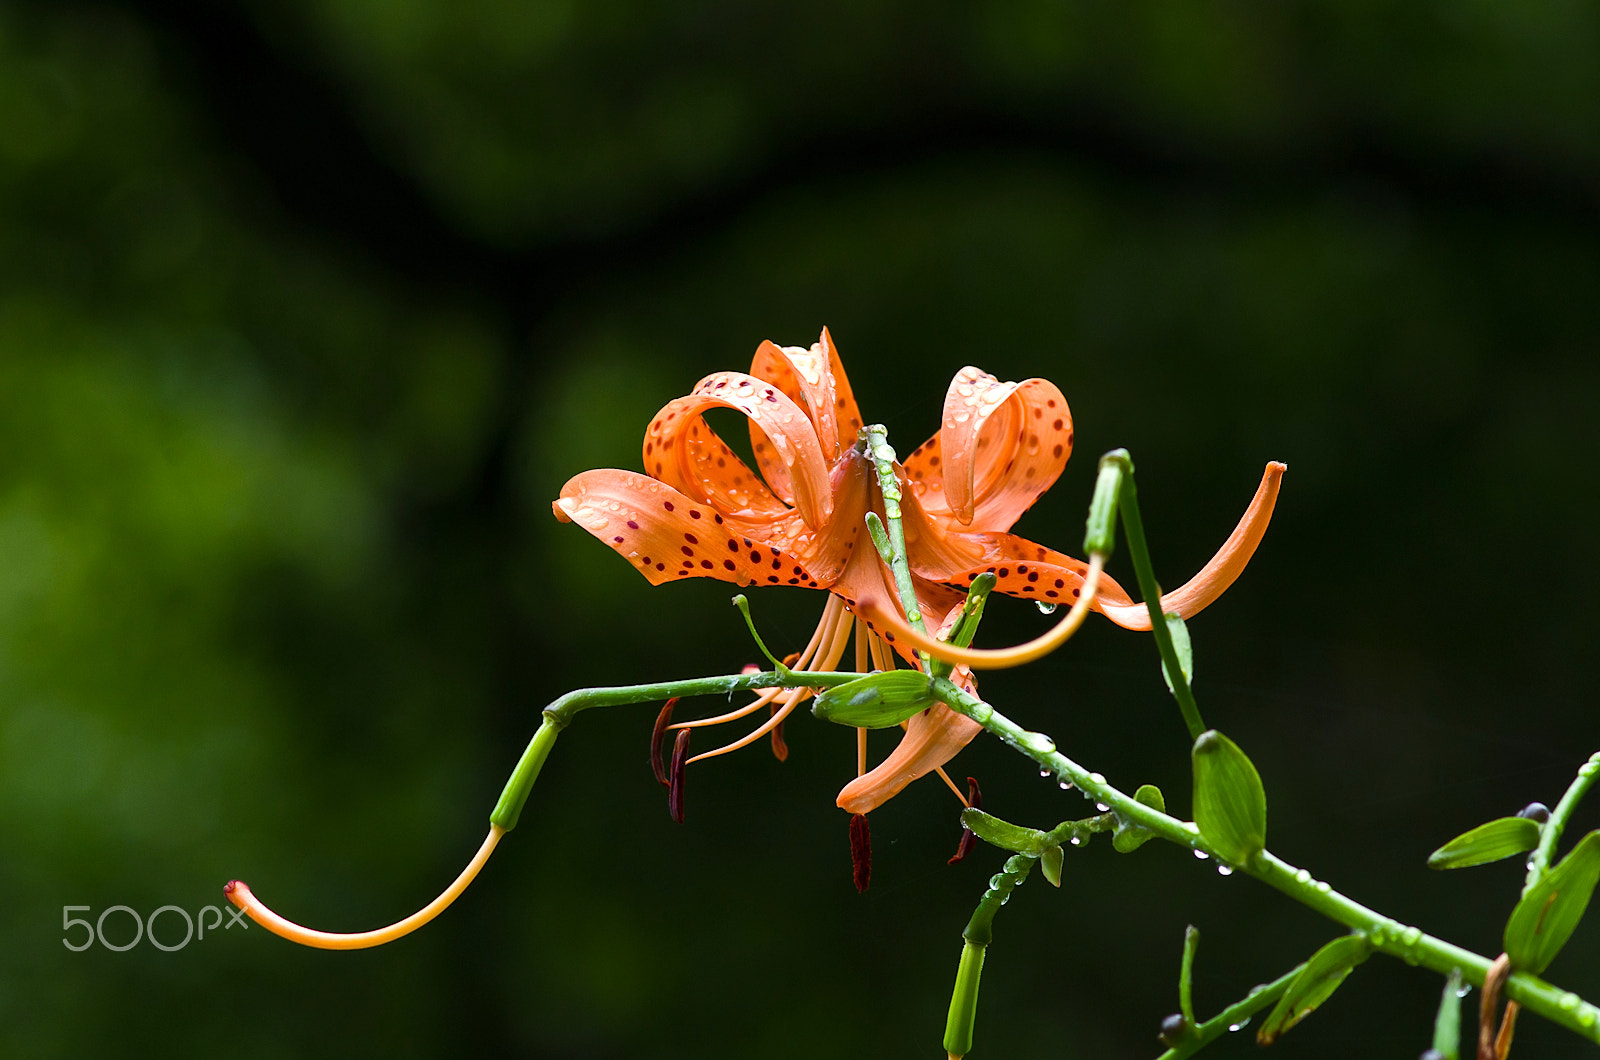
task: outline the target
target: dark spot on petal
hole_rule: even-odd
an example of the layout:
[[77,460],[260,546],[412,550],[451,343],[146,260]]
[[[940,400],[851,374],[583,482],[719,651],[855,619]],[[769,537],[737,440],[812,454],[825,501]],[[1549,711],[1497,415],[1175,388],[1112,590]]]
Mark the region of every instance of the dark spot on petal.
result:
[[736,569],[734,562],[731,560],[725,560],[723,565],[727,570],[732,571]]
[[[668,501],[663,502],[663,506],[666,511],[671,512],[675,510],[675,507],[672,502]],[[661,466],[658,463],[658,472]]]
[[693,557],[694,553],[692,549],[688,546],[681,546],[681,552],[686,556]]
[[637,530],[639,529],[639,525],[636,521],[632,520],[628,520],[626,524],[630,529]]
[[701,560],[701,566],[706,569],[712,569],[713,565],[710,560]]
[[1046,590],[1044,596],[1051,598],[1055,598],[1060,595],[1054,590]]
[[1061,444],[1058,444],[1053,447],[1052,456],[1059,459],[1063,455],[1064,449]]
[[613,539],[614,543],[620,544],[624,542],[624,537],[620,536],[615,536]]
[[692,509],[689,512],[690,517],[695,519],[699,519],[702,517],[700,511]]
[[1029,573],[1027,577],[1029,582],[1037,582],[1039,578],[1039,575],[1037,571]]

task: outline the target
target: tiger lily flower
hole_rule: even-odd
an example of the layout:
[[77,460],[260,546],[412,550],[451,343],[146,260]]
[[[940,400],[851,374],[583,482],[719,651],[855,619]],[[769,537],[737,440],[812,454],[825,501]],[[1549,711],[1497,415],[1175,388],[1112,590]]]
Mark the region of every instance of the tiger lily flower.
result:
[[[872,463],[858,442],[863,420],[828,330],[809,349],[762,342],[747,373],[716,372],[658,411],[645,433],[644,474],[616,469],[587,470],[568,481],[552,506],[557,519],[575,522],[626,558],[654,585],[692,577],[710,577],[740,585],[783,585],[825,590],[830,594],[817,629],[792,666],[835,670],[854,640],[856,669],[891,668],[897,653],[916,667],[918,648],[960,664],[952,679],[971,688],[971,667],[1013,665],[1031,656],[1014,651],[986,652],[943,644],[908,625],[890,572],[863,531],[867,512],[885,510]],[[1090,565],[1008,533],[1011,526],[1059,477],[1072,450],[1073,430],[1067,403],[1056,385],[1039,378],[1011,384],[967,366],[950,383],[939,432],[897,465],[908,557],[919,610],[935,635],[946,631],[960,611],[966,585],[986,570],[998,578],[994,590],[1044,603],[1071,603],[1083,594]],[[937,771],[978,733],[978,724],[938,703],[911,719],[895,752],[841,790],[837,805],[852,813],[868,813],[923,774]],[[1243,570],[1270,519],[1284,465],[1270,463],[1249,509],[1221,551],[1192,581],[1162,598],[1162,609],[1188,617],[1211,603]],[[768,689],[749,704],[717,717],[681,723],[674,728],[722,724],[770,706],[770,717],[745,736],[690,762],[740,748],[774,730],[811,689]],[[1150,629],[1149,611],[1101,574],[1090,606],[1128,629]],[[703,415],[710,408],[730,408],[746,416],[758,475],[704,424]]]

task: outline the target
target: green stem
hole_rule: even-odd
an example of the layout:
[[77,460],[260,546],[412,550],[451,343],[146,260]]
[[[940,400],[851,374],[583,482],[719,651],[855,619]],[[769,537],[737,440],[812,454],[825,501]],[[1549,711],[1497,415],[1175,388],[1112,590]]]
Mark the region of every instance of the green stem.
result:
[[[885,521],[892,554],[888,560],[907,621],[917,631],[927,634],[911,578],[900,504],[902,497],[894,466],[897,456],[886,440],[886,429],[881,425],[874,424],[863,428],[861,433],[874,466],[885,509]],[[929,660],[926,653],[921,653],[924,672],[930,671]]]
[[1192,742],[1198,738],[1206,729],[1174,647],[1161,602],[1161,591],[1154,574],[1140,514],[1131,458],[1124,448],[1106,454],[1102,459],[1103,468],[1109,461],[1125,464],[1125,472],[1122,478],[1119,508],[1141,596],[1149,612],[1153,635]]
[[1192,925],[1186,926],[1183,951],[1180,968],[1179,995],[1180,1013],[1184,1019],[1192,1024],[1194,1020],[1192,1000],[1192,972],[1194,960],[1199,941],[1199,930]]
[[1303,968],[1303,963],[1274,981],[1255,989],[1243,999],[1226,1008],[1213,1018],[1195,1028],[1195,1033],[1164,1052],[1157,1060],[1184,1060],[1229,1031],[1238,1029],[1254,1014],[1271,1005],[1286,991]]
[[1536,883],[1548,869],[1554,857],[1554,852],[1566,824],[1584,796],[1600,776],[1600,752],[1596,752],[1584,764],[1547,821],[1541,827],[1539,844],[1529,861],[1524,893]]
[[[1258,879],[1316,912],[1366,935],[1374,949],[1445,975],[1460,967],[1465,981],[1481,987],[1490,964],[1489,959],[1384,916],[1352,900],[1265,850],[1237,870]],[[1054,742],[1045,734],[1025,730],[989,705],[944,678],[929,682],[934,696],[981,726],[1058,778],[1071,781],[1085,797],[1107,805],[1112,811],[1172,843],[1216,857],[1192,823],[1182,821],[1142,803],[1055,751]],[[1528,973],[1515,973],[1507,982],[1506,995],[1531,1011],[1594,1042],[1600,1043],[1600,1009]]]
[[1008,858],[1001,871],[990,879],[988,888],[980,900],[963,933],[964,945],[951,1001],[943,1044],[950,1057],[962,1057],[971,1050],[980,980],[987,947],[992,940],[992,925],[998,910],[1007,902],[1012,891],[1027,879],[1038,858],[1020,853]]
[[576,690],[557,699],[544,710],[542,722],[513,771],[490,817],[491,823],[509,831],[515,828],[534,784],[558,735],[580,711],[597,707],[655,702],[675,697],[724,694],[773,687],[831,687],[861,678],[859,673],[796,671],[785,669],[780,670],[624,686],[599,687]]

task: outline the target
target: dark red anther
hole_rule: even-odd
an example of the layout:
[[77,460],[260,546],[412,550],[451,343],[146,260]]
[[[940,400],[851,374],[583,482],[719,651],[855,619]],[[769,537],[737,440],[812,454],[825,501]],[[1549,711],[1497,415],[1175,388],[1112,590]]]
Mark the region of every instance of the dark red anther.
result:
[[[972,851],[976,844],[976,836],[968,829],[963,827],[962,835],[956,853],[949,859],[948,864],[954,864],[960,862]],[[976,779],[968,776],[968,806],[972,808],[981,808],[981,793]]]
[[676,738],[670,764],[669,791],[669,813],[674,821],[681,824],[684,820],[684,769],[688,754],[691,729],[679,729]]
[[[771,732],[772,751],[775,757],[781,762],[786,761],[789,751],[784,738],[784,731],[785,721],[780,720]],[[773,703],[770,707],[770,713],[775,715],[780,708]]]
[[869,888],[871,872],[871,850],[870,829],[866,815],[856,814],[851,817],[849,829],[853,875],[853,881],[858,892],[863,893]]
[[679,699],[675,697],[666,701],[656,720],[651,738],[650,761],[655,778],[662,786],[669,786],[669,780],[662,759],[662,738],[670,723],[673,710]]

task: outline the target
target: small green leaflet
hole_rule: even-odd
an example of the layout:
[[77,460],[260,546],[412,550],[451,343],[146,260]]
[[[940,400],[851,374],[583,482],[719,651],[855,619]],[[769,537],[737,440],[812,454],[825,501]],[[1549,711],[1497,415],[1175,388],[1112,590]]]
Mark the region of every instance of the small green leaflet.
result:
[[1257,771],[1243,751],[1227,737],[1215,730],[1208,730],[1196,740],[1192,753],[1194,783],[1193,810],[1200,835],[1224,863],[1246,865],[1265,846],[1266,804],[1263,786]]
[[[1136,850],[1155,835],[1130,819],[1118,814],[1113,840],[1113,848],[1120,853],[1128,853]],[[1159,788],[1154,785],[1147,784],[1139,786],[1134,796],[1136,801],[1160,811],[1165,811],[1164,798]]]
[[1433,852],[1428,859],[1428,868],[1440,870],[1468,867],[1496,861],[1532,850],[1539,844],[1541,826],[1533,820],[1522,817],[1505,817],[1488,822],[1454,838]]
[[1504,945],[1514,970],[1540,974],[1560,951],[1581,920],[1600,877],[1600,829],[1588,834],[1556,865],[1545,873],[1525,892],[1510,916],[1504,932]]
[[1046,846],[1046,833],[1040,830],[1010,823],[978,809],[969,808],[962,811],[961,818],[963,826],[990,845],[1029,856],[1038,857]]
[[1363,935],[1353,934],[1338,938],[1321,947],[1307,962],[1259,1029],[1257,1039],[1260,1045],[1270,1045],[1327,1000],[1356,966],[1369,956],[1372,947]]
[[[1191,640],[1185,623],[1182,617],[1175,613],[1164,613],[1165,620],[1185,683],[1192,686],[1194,669]],[[1163,673],[1169,692],[1174,692],[1174,679],[1164,659],[1162,665]]]

